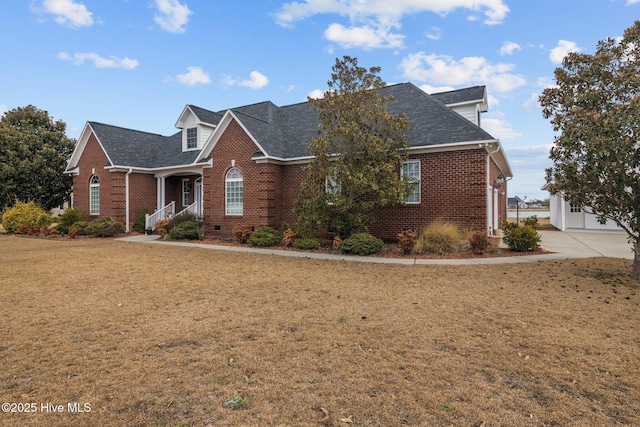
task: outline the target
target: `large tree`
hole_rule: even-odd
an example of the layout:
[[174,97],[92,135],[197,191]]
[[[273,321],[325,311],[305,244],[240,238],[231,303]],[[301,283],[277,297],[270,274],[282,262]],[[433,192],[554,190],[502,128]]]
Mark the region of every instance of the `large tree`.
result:
[[306,168],[308,174],[301,186],[295,209],[299,223],[306,231],[322,227],[334,230],[344,237],[356,231],[364,231],[373,220],[371,213],[376,208],[400,203],[406,196],[411,183],[400,178],[402,163],[407,157],[406,132],[408,128],[408,119],[403,115],[394,115],[389,113],[386,108],[391,99],[382,95],[379,90],[386,85],[379,76],[380,67],[360,68],[356,58],[346,56],[342,60],[336,59],[328,86],[321,99],[308,99],[320,120],[318,136],[313,138],[307,150],[315,157]]
[[546,89],[540,98],[544,117],[550,119],[556,133],[555,144],[550,153],[554,165],[546,171],[546,178],[552,194],[561,194],[573,203],[592,209],[601,223],[611,219],[627,232],[635,252],[632,276],[640,281],[640,21],[636,21],[633,26],[627,29],[621,39],[608,39],[598,42],[595,54],[570,53],[563,59],[562,67],[555,69],[556,87]]
[[33,201],[47,210],[59,205],[70,195],[72,182],[71,177],[63,175],[68,159],[76,142],[65,135],[66,124],[61,121],[54,121],[47,112],[30,105],[23,108],[16,108],[5,113],[0,120],[0,210],[7,206],[13,205],[16,200],[24,202]]

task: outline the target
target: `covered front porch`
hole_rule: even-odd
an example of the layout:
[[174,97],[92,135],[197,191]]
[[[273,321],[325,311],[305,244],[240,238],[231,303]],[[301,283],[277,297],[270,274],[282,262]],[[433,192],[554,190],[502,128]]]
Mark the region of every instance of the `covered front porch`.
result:
[[155,211],[151,214],[147,214],[145,220],[145,232],[150,233],[155,232],[157,222],[179,215],[190,213],[198,217],[203,217],[203,183],[202,170],[195,170],[191,171],[182,171],[175,173],[156,175],[157,187],[157,198]]

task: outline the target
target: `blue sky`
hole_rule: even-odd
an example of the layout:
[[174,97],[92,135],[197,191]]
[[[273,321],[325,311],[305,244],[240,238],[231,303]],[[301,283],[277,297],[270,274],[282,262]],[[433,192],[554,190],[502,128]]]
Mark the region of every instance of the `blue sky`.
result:
[[553,83],[553,72],[567,51],[593,53],[599,40],[619,36],[640,17],[640,0],[300,0],[296,1],[256,0],[34,0],[4,2],[0,16],[3,40],[0,46],[0,112],[32,104],[67,124],[67,135],[76,139],[88,120],[168,135],[176,131],[174,125],[186,103],[217,110],[269,100],[279,105],[295,104],[326,89],[334,59],[346,55],[358,58],[361,67],[382,66],[381,76],[386,83],[412,82],[429,93],[481,84],[488,87],[489,111],[483,117],[483,128],[501,140],[515,175],[509,186],[509,196],[544,198],[549,195],[541,190],[553,133],[536,102],[538,94]]

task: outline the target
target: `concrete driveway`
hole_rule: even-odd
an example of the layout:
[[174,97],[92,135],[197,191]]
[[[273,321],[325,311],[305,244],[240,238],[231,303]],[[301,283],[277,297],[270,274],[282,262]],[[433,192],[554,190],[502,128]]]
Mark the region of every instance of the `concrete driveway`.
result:
[[627,233],[619,231],[603,231],[583,230],[555,231],[538,230],[541,237],[541,246],[552,252],[564,254],[572,258],[582,258],[603,256],[620,258],[633,259],[634,255],[631,244],[627,241]]

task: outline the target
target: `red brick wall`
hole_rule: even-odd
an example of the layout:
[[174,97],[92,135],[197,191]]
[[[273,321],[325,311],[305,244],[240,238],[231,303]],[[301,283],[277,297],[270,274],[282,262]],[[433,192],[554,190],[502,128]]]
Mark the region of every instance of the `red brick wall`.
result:
[[[100,181],[100,215],[93,215],[89,218],[108,216],[119,222],[126,223],[126,172],[111,172],[103,168],[110,162],[95,137],[91,135],[83,152],[79,164],[79,175],[73,177],[74,208],[89,212],[89,182],[94,170]],[[132,173],[129,177],[130,211],[130,226],[134,225],[139,211],[146,207],[154,209],[156,202],[156,182],[153,175]]]
[[411,159],[419,159],[421,171],[421,202],[417,204],[405,204],[383,209],[376,216],[376,220],[370,229],[373,234],[386,240],[395,240],[397,233],[405,229],[420,230],[430,223],[439,219],[456,224],[465,229],[478,229],[485,230],[487,225],[487,213],[486,202],[487,198],[486,179],[486,151],[482,149],[474,149],[423,154],[411,156]]
[[[233,238],[232,229],[235,224],[246,222],[254,228],[266,225],[279,229],[283,216],[280,190],[283,180],[283,166],[272,164],[257,164],[251,158],[258,148],[234,119],[229,125],[212,151],[213,168],[204,169],[203,178],[203,211],[206,235],[215,238]],[[225,198],[225,178],[228,171],[232,166],[232,162],[243,173],[243,180],[244,202],[242,215],[226,215]]]
[[73,200],[75,208],[89,212],[89,182],[94,170],[100,181],[100,216],[113,216],[114,212],[112,208],[111,198],[106,196],[112,193],[113,183],[113,175],[104,168],[109,162],[107,157],[92,133],[83,152],[79,162],[79,175],[73,177]]

